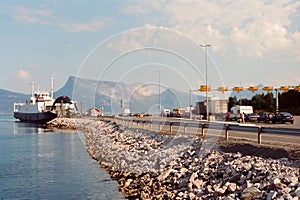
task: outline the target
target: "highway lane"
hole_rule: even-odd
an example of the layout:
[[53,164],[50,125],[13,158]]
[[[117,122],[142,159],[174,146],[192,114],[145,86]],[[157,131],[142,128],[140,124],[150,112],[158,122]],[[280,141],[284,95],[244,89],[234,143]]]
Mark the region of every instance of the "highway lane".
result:
[[[181,134],[185,132],[187,134],[196,134],[201,135],[201,128],[188,127],[184,129],[183,123],[194,123],[196,124],[207,123],[207,121],[193,120],[177,118],[170,118],[150,117],[138,118],[126,118],[124,119],[140,120],[139,127],[144,126],[144,128],[150,129],[158,131],[160,126],[164,133],[170,131],[169,125],[161,126],[157,124],[152,124],[150,127],[149,121],[157,121],[169,123],[170,122],[182,122],[182,126],[180,127],[173,126],[172,131],[173,134],[179,133]],[[300,136],[293,136],[283,135],[277,134],[263,133],[261,138],[263,143],[268,142],[272,142],[284,144],[293,144],[300,145]],[[300,129],[300,116],[295,116],[295,120],[294,124],[287,123],[285,124],[250,123],[248,122],[244,124],[240,124],[236,122],[228,122],[220,121],[217,123],[225,123],[234,124],[242,126],[273,127],[278,127],[286,129],[296,129],[294,128]],[[258,132],[246,132],[229,130],[229,138],[236,138],[243,139],[252,140],[256,143],[258,140]],[[219,130],[205,129],[204,131],[207,136],[214,137],[225,137],[225,130]],[[136,126],[136,123],[131,123],[130,122],[131,126]],[[144,120],[145,124],[142,123]],[[129,125],[129,123],[126,124]]]
[[[203,120],[193,120],[182,118],[175,118],[157,117],[141,117],[143,118],[137,117],[132,117],[134,118],[129,117],[125,117],[124,119],[128,119],[144,121],[149,122],[147,121],[152,121],[171,122],[176,122],[195,123],[207,123],[207,121]],[[288,123],[282,124],[278,123],[274,124],[270,123],[266,123],[260,122],[262,123],[252,122],[248,122],[244,124],[246,124],[260,126],[264,127],[291,128],[300,129],[300,116],[294,116],[295,119],[294,124]],[[233,121],[213,121],[216,122],[221,123],[236,124],[240,124],[240,123]]]
[[252,123],[255,124],[263,126],[274,127],[289,128],[299,128],[300,130],[300,116],[294,116],[295,120],[294,119],[294,124],[288,123],[282,124],[278,123],[274,124],[270,123],[266,123],[260,122],[262,123]]

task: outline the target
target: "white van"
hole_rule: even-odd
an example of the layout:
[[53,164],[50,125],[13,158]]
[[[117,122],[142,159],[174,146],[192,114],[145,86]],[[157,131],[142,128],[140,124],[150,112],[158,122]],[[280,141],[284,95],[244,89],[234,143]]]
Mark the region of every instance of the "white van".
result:
[[236,105],[238,106],[233,106],[230,111],[230,120],[236,120],[241,118],[241,115],[242,113],[247,114],[252,114],[253,112],[253,107],[251,106],[242,106]]
[[162,113],[164,117],[169,117],[171,112],[170,109],[163,109],[163,113]]

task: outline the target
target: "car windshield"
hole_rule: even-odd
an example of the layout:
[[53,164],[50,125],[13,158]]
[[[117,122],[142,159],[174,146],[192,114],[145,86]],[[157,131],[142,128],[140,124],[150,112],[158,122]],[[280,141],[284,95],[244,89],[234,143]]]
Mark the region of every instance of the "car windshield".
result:
[[283,116],[289,116],[287,117],[293,116],[289,113],[283,113]]

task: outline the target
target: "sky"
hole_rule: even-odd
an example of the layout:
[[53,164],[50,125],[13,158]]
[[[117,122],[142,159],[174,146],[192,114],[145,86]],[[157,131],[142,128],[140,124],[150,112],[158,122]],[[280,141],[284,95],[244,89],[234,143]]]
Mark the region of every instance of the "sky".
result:
[[[31,93],[30,83],[35,82],[41,88],[49,89],[51,75],[55,78],[55,90],[60,89],[71,75],[100,81],[104,80],[128,83],[144,83],[154,88],[159,84],[164,88],[173,88],[183,91],[196,89],[207,82],[212,88],[242,86],[246,87],[260,85],[279,87],[283,85],[300,85],[300,1],[276,0],[253,0],[249,1],[219,0],[103,0],[99,1],[87,0],[67,0],[63,1],[47,0],[36,1],[0,0],[0,88],[16,92]],[[210,45],[205,48],[200,45]]]

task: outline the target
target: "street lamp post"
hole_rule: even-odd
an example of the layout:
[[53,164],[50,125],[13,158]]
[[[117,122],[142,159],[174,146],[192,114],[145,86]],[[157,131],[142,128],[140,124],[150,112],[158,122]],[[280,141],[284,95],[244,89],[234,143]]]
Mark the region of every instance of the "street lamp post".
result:
[[161,70],[158,70],[158,76],[159,86],[158,91],[159,89],[158,93],[159,91],[159,97],[158,104],[159,116],[161,116],[161,94],[160,89],[161,91],[160,84],[160,76]]
[[278,93],[278,89],[275,89],[276,93],[276,104],[275,111],[276,117],[279,113],[279,104]]
[[190,113],[189,111],[190,115],[190,119],[192,119],[192,106],[193,108],[192,101],[192,92],[196,92],[200,90],[195,89],[193,90],[189,90],[189,101]]
[[204,47],[205,51],[205,63],[206,73],[205,77],[206,81],[206,109],[207,117],[206,115],[208,122],[209,120],[209,115],[208,100],[208,77],[207,62],[207,47],[209,47],[212,45],[208,44],[200,44],[201,47]]
[[192,109],[191,111],[192,107],[192,90],[189,90],[189,118],[192,119]]
[[[242,104],[242,95],[240,91],[239,105],[241,106]],[[241,81],[238,77],[237,81],[238,79],[240,88],[242,87],[241,82]]]
[[192,119],[192,91],[196,91],[194,90],[189,90],[189,118]]

